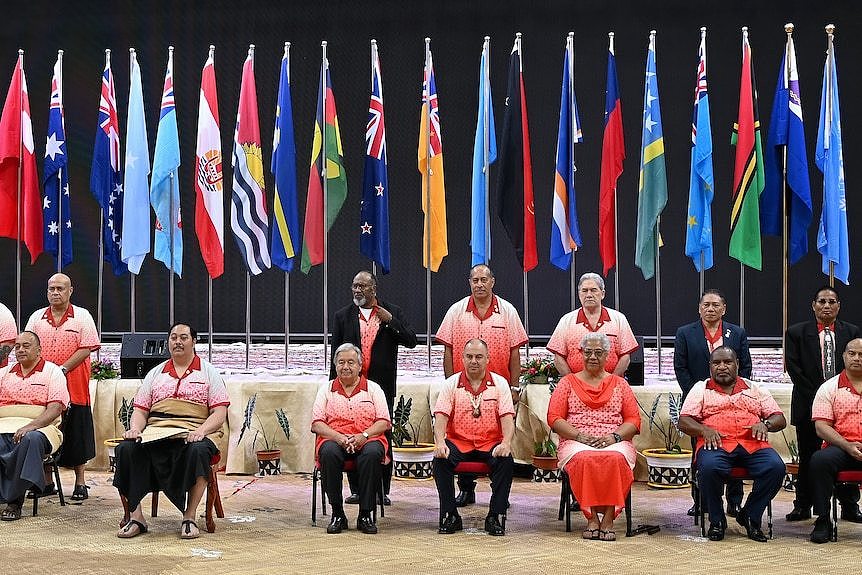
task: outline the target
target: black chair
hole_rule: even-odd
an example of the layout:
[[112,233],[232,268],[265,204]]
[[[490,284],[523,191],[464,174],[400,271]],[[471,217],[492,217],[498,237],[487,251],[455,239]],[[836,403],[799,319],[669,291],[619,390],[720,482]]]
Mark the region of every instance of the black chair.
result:
[[[326,494],[324,489],[322,480],[323,474],[318,461],[315,461],[315,466],[313,474],[311,522],[313,526],[317,525],[316,521],[317,507],[317,485],[320,481],[321,508],[322,514],[326,516]],[[384,499],[384,482],[382,470],[381,471],[381,478],[377,496],[380,507],[380,516],[385,518]],[[353,459],[349,459],[344,462],[343,472],[350,472],[356,470],[356,461]],[[372,518],[376,522],[377,517],[376,508],[372,510]]]
[[831,500],[832,528],[831,540],[836,543],[837,539],[839,514],[838,513],[838,499],[836,492],[839,486],[851,484],[859,486],[862,485],[862,471],[854,470],[839,471],[836,477],[835,483]]
[[[43,461],[43,465],[51,468],[57,494],[59,498],[61,506],[65,506],[66,504],[61,483],[58,462],[60,455],[59,451],[46,456]],[[33,492],[32,495],[33,504],[32,509],[32,516],[37,516],[39,500],[43,497],[53,496],[55,493],[46,494]]]
[[[568,475],[565,469],[561,469],[561,495],[560,512],[557,520],[562,520],[565,515],[566,523],[566,532],[571,532],[571,514],[579,510],[579,506],[576,508],[573,502],[574,497],[571,488]],[[632,537],[641,533],[654,534],[660,532],[660,527],[656,525],[639,525],[633,528],[632,521],[631,489],[626,495],[624,511],[626,518],[626,537]]]

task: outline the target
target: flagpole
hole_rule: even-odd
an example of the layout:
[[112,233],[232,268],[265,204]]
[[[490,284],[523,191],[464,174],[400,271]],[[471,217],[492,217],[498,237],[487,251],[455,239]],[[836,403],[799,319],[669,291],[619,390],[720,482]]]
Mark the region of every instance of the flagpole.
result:
[[[246,280],[246,304],[245,339],[245,369],[249,369],[249,359],[251,340],[250,331],[251,319],[251,274],[247,269]],[[252,59],[252,65],[253,63],[255,45],[253,44],[249,44],[248,57]]]
[[[377,43],[376,39],[371,39],[370,43],[371,47],[370,54],[371,61],[370,82],[372,91],[374,87],[376,63],[378,59],[377,56]],[[376,261],[372,259],[371,261],[372,267],[372,274],[377,278],[377,268]],[[381,95],[381,102],[382,100],[382,81],[381,83],[380,89]]]
[[[787,142],[782,147],[782,334],[786,333],[788,325],[788,293],[789,271],[789,214],[787,176]],[[794,28],[793,23],[788,23],[783,27],[787,35],[785,53],[785,65],[783,71],[784,78],[782,87],[788,87],[790,76],[790,57],[792,45],[792,35]],[[782,357],[784,357],[784,338],[782,338]]]
[[[530,353],[530,345],[529,336],[530,332],[529,325],[529,299],[528,274],[526,270],[523,273],[523,296],[524,318],[524,324],[528,339],[525,347],[526,357],[529,361]],[[522,44],[521,40],[522,36],[521,32],[517,32],[515,42],[518,55],[519,71],[522,72],[523,65]],[[523,163],[523,158],[521,160]]]
[[17,229],[16,252],[16,325],[21,326],[21,289],[22,259],[21,246],[23,218],[22,193],[23,163],[23,87],[24,53],[23,49],[18,49],[21,71],[21,85],[18,91],[19,107],[19,135],[17,179],[16,185],[17,191],[16,207]]
[[425,237],[426,287],[426,331],[427,369],[431,371],[431,296],[431,219],[430,215],[431,207],[431,192],[430,187],[431,165],[431,93],[430,78],[431,66],[430,37],[425,37],[425,79],[426,85],[423,92],[427,89],[427,95],[423,94],[426,106],[426,168],[423,180],[425,191]]
[[[57,174],[58,188],[57,200],[58,216],[58,222],[60,230],[58,234],[58,246],[56,264],[56,270],[58,274],[62,271],[63,253],[63,226],[62,199],[64,192],[62,184],[62,177],[63,169],[60,167]],[[60,49],[58,52],[58,95],[61,119],[62,124],[65,132],[64,119],[62,80],[63,60],[64,50]]]
[[[284,275],[284,331],[285,335],[284,348],[284,366],[286,371],[289,366],[288,361],[290,337],[290,329],[289,314],[290,304],[289,287],[290,289],[289,273],[285,270]],[[286,41],[284,44],[284,58],[286,58],[286,71],[288,86],[290,83],[290,49],[291,43]],[[324,360],[326,358],[324,353]]]
[[[835,26],[829,23],[825,28],[827,36],[827,63],[828,73],[826,77],[828,80],[826,87],[827,95],[826,122],[831,125],[832,115],[832,107],[835,105],[833,101],[832,78],[835,72],[832,68],[833,58],[833,43]],[[829,286],[834,288],[834,261],[829,261]],[[829,130],[825,130],[824,142],[828,142],[831,126]],[[826,143],[827,148],[829,143]]]
[[[745,307],[744,272],[745,264],[740,261],[740,283],[739,287],[740,293],[740,321],[739,325],[744,328]],[[745,48],[747,43],[748,33],[748,27],[746,26],[741,27],[743,39],[743,62],[744,64]],[[739,193],[743,193],[741,189]]]
[[323,201],[323,304],[323,356],[324,370],[329,365],[328,354],[328,241],[328,176],[326,130],[327,74],[328,69],[327,54],[327,41],[321,41],[322,54],[321,81],[320,85],[322,104],[321,149],[322,177],[323,183],[322,189]]
[[[99,245],[99,256],[98,273],[99,277],[97,291],[97,331],[100,335],[102,331],[103,299],[103,286],[104,264],[104,210],[100,204],[100,222]],[[111,49],[105,49],[106,62],[105,67],[106,69],[110,67],[111,59]],[[97,349],[97,358],[100,352]]]
[[661,328],[662,324],[661,320],[662,312],[661,308],[660,253],[661,240],[660,237],[660,224],[661,216],[659,215],[656,221],[656,238],[655,267],[655,283],[656,305],[657,312],[656,315],[656,335],[657,333],[656,345],[658,365],[658,374],[662,375],[662,343],[661,339],[662,333]]
[[[208,332],[208,361],[212,364],[213,334],[213,279],[208,270]],[[213,59],[213,67],[214,65],[214,56],[215,46],[210,44],[209,49],[208,57]]]
[[[130,271],[130,329],[131,333],[136,333],[136,274]],[[133,64],[136,58],[136,52],[135,48],[129,48],[130,72],[133,68]],[[171,318],[170,324],[173,325],[173,319]],[[127,143],[127,149],[128,147],[128,141]],[[128,154],[128,148],[127,150],[127,156]]]
[[489,65],[490,55],[490,36],[485,36],[483,49],[485,65],[482,72],[483,92],[483,169],[484,176],[483,180],[485,207],[485,220],[483,224],[484,232],[484,263],[488,264],[490,259],[490,225],[490,186],[489,159],[490,131],[489,127],[490,79]]
[[[574,53],[573,42],[574,32],[569,32],[567,36],[566,51],[569,73],[569,100],[570,132],[571,136],[569,140],[569,181],[571,186],[574,186],[574,178],[576,170],[574,156],[574,150],[577,126],[577,120],[575,116],[574,99],[574,84],[573,80],[574,72]],[[570,268],[570,301],[571,309],[576,309],[577,305],[577,284],[575,260],[576,247],[572,248]],[[570,214],[573,206],[567,206]],[[571,227],[568,231],[571,239]],[[574,202],[574,197],[570,199]],[[568,222],[569,227],[572,222]]]
[[[615,260],[614,271],[614,307],[617,311],[621,311],[620,305],[619,268],[618,256],[619,252],[618,233],[618,201],[615,184],[614,189],[614,256]],[[614,40],[615,32],[609,32],[609,50],[611,54],[615,54]]]
[[[701,298],[705,290],[705,257],[703,249],[700,249],[699,287],[698,298],[699,300]],[[704,71],[706,74],[706,62],[707,58],[706,39],[707,27],[700,27],[703,50]],[[696,80],[696,91],[699,91],[699,76]],[[699,95],[696,94],[696,102],[699,102]],[[697,118],[693,119],[696,125],[698,123]]]

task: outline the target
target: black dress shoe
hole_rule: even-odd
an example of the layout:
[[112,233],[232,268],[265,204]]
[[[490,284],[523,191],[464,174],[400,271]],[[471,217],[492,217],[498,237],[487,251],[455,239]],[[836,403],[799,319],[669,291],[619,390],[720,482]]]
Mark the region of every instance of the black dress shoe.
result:
[[745,528],[747,536],[750,539],[757,542],[767,542],[768,539],[761,529],[760,527],[753,525],[750,518],[746,514],[741,512],[736,518],[737,523]]
[[726,515],[730,517],[737,517],[741,510],[741,505],[734,503],[728,503]]
[[457,513],[452,513],[445,516],[439,526],[438,531],[439,534],[452,534],[463,529],[462,519]]
[[327,534],[336,534],[340,533],[344,530],[348,529],[348,522],[346,516],[342,515],[333,515],[330,523],[327,528]]
[[475,491],[462,491],[455,497],[455,503],[457,507],[463,507],[475,503]]
[[711,523],[707,532],[707,536],[710,541],[720,541],[724,539],[725,533],[725,529],[722,524]]
[[358,494],[351,493],[348,497],[344,499],[344,503],[347,504],[359,504],[360,499]]
[[696,502],[692,507],[688,509],[687,514],[688,516],[692,516],[692,517],[700,515],[699,514],[699,508]]
[[485,518],[484,529],[488,534],[495,536],[501,536],[505,534],[504,529],[499,521],[497,514],[490,514]]
[[854,507],[848,509],[842,507],[842,511],[840,516],[841,520],[856,523],[862,523],[862,513],[857,506],[852,506]]
[[814,528],[810,536],[810,541],[814,543],[820,544],[829,542],[831,539],[833,527],[831,522],[828,516],[822,515],[824,516],[819,516],[815,522]]
[[357,529],[365,534],[378,534],[378,529],[374,521],[370,515],[360,515],[357,519]]
[[797,507],[795,506],[792,511],[787,514],[784,518],[789,522],[802,521],[807,520],[811,518],[811,512],[810,508]]

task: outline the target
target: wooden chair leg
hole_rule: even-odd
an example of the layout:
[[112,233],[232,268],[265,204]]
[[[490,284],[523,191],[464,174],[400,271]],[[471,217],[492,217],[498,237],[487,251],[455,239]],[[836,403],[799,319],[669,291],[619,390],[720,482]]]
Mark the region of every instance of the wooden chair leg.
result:
[[213,500],[216,514],[216,517],[221,518],[225,517],[218,484],[216,468],[213,466],[208,486],[208,490],[215,492]]
[[159,495],[159,491],[152,492],[151,509],[151,517],[157,517],[158,515]]

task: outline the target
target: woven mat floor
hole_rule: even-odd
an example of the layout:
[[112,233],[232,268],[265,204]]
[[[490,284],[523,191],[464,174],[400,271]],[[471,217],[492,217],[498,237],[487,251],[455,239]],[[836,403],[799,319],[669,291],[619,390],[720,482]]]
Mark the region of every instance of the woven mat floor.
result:
[[[633,493],[634,522],[660,525],[661,533],[624,538],[624,516],[617,519],[618,542],[583,541],[580,536],[584,517],[573,515],[573,533],[565,533],[564,523],[557,520],[559,486],[517,479],[513,488],[506,537],[490,537],[481,531],[489,494],[487,481],[479,479],[478,504],[463,510],[465,533],[447,536],[436,534],[437,500],[433,481],[393,481],[392,506],[386,508],[386,517],[378,519],[380,534],[370,537],[354,530],[356,507],[347,506],[352,529],[338,536],[324,533],[328,518],[319,516],[317,528],[310,523],[311,480],[308,475],[287,475],[257,479],[249,476],[218,476],[226,518],[216,520],[216,532],[188,542],[178,539],[180,513],[162,496],[159,518],[148,518],[150,532],[129,541],[115,537],[121,509],[108,472],[89,473],[90,497],[83,505],[61,507],[57,498],[42,499],[37,518],[29,516],[30,506],[26,503],[22,520],[0,524],[0,574],[33,574],[252,574],[291,573],[297,574],[362,573],[400,574],[449,573],[613,574],[690,573],[706,574],[848,572],[860,565],[859,545],[862,540],[862,526],[841,523],[838,542],[817,546],[806,541],[812,523],[788,523],[782,518],[791,507],[793,494],[782,491],[774,501],[775,539],[765,544],[750,541],[733,521],[723,543],[704,540],[684,511],[691,505],[687,490],[659,491],[636,483]],[[72,473],[63,470],[64,485],[71,485]],[[148,516],[149,498],[143,502]]]

